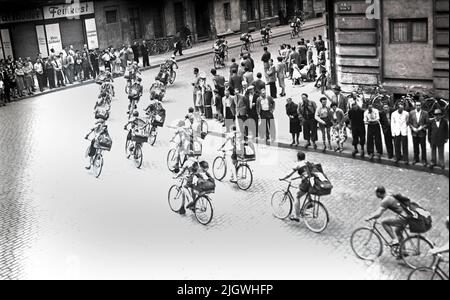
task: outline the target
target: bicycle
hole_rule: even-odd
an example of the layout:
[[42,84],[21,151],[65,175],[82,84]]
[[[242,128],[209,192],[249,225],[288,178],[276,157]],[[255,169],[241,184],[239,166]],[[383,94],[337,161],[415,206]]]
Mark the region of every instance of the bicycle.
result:
[[[252,171],[247,162],[254,161],[254,159],[246,159],[240,156],[237,157],[238,162],[236,166],[236,175],[237,173],[236,183],[240,190],[247,191],[252,186],[253,180],[253,176]],[[223,155],[216,157],[213,163],[213,175],[216,180],[221,181],[226,177],[227,173],[227,165],[226,161],[227,151],[223,150],[222,149]]]
[[351,246],[353,251],[358,258],[368,261],[373,261],[382,255],[383,251],[383,245],[389,248],[392,255],[404,261],[407,266],[414,269],[420,267],[430,267],[435,263],[435,258],[431,258],[427,255],[430,249],[434,248],[434,245],[426,238],[419,234],[410,235],[406,229],[402,232],[406,237],[401,244],[393,245],[389,244],[388,240],[376,226],[380,224],[375,219],[370,227],[362,227],[355,230],[351,237]]
[[440,266],[441,263],[449,263],[443,259],[442,255],[434,255],[436,258],[436,263],[431,267],[425,267],[417,268],[412,271],[411,272],[408,277],[408,280],[449,280],[449,276]]
[[262,35],[261,42],[261,46],[266,46],[270,44],[270,34],[266,34],[268,35]]
[[210,197],[205,193],[200,193],[194,197],[194,193],[186,187],[187,179],[186,177],[183,177],[178,185],[173,185],[169,190],[168,195],[168,199],[169,205],[172,211],[178,213],[182,209],[183,199],[187,200],[188,204],[194,202],[192,209],[197,220],[201,224],[206,226],[212,221],[213,215],[213,209]]
[[225,66],[224,64],[224,60],[220,55],[219,53],[215,53],[213,59],[213,64],[215,69],[219,69]]
[[[96,151],[95,155],[90,158],[90,165],[96,178],[99,178],[102,172],[103,166],[104,165],[103,152],[105,150],[109,150],[98,145],[94,145]],[[86,158],[89,157],[90,149],[91,149],[91,145],[88,146],[86,153]],[[91,142],[93,141],[89,139],[85,139]]]
[[292,23],[291,24],[292,29],[291,32],[291,39],[293,39],[297,37],[298,39],[300,36],[300,27]]
[[[304,221],[309,230],[315,233],[322,233],[328,227],[329,221],[329,215],[327,210],[320,200],[320,196],[314,195],[308,192],[301,208],[300,215]],[[286,190],[277,191],[272,195],[271,202],[271,206],[275,217],[281,220],[285,220],[291,215],[294,205],[295,199],[290,190],[292,188],[299,189],[293,186],[292,182],[301,178],[301,177],[290,180],[282,180],[289,184]]]
[[184,46],[187,50],[188,49],[192,48],[193,44],[192,46],[192,35],[188,35],[184,43]]
[[245,42],[244,40],[243,43],[241,47],[241,53],[245,53],[246,52],[250,53],[254,47],[254,43],[253,39],[250,34],[248,38]]
[[133,134],[131,130],[129,130],[126,141],[125,146],[125,151],[128,159],[132,156],[135,164],[136,168],[140,169],[142,165],[143,161],[143,154],[142,149],[143,143],[148,142],[148,138],[143,136]]
[[441,110],[444,114],[445,120],[449,120],[449,102],[443,99],[437,99],[432,97],[428,97],[430,98],[425,99],[423,106],[423,110],[427,112],[428,113],[431,120],[435,119],[434,111],[437,109]]

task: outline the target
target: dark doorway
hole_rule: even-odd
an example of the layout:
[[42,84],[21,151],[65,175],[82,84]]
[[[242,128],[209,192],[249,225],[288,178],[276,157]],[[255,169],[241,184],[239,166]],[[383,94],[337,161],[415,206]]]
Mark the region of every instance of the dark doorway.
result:
[[303,1],[301,0],[287,0],[286,3],[286,7],[287,15],[288,19],[290,19],[294,16],[295,12],[295,11],[299,9],[303,11]]
[[182,32],[183,29],[185,25],[185,19],[184,6],[182,2],[176,2],[174,5],[174,11],[176,26],[176,32]]
[[199,0],[195,2],[195,6],[196,24],[198,39],[202,39],[209,38],[210,30],[210,26],[209,5],[209,1],[207,0]]
[[160,38],[165,36],[164,27],[164,3],[158,2],[155,6],[153,12],[153,17],[154,33],[156,38]]

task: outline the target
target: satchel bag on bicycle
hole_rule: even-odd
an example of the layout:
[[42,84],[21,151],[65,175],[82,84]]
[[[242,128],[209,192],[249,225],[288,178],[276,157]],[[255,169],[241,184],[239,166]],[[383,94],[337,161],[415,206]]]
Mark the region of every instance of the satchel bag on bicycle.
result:
[[394,195],[394,197],[400,204],[403,209],[407,215],[406,219],[408,223],[410,231],[414,233],[422,234],[428,232],[432,227],[432,220],[431,213],[423,208],[418,204],[412,201],[408,198],[400,194]]
[[314,164],[308,163],[309,172],[314,181],[314,185],[310,187],[310,192],[312,195],[323,196],[330,195],[332,191],[333,187],[332,183],[331,182],[325,174],[321,165],[319,164]]

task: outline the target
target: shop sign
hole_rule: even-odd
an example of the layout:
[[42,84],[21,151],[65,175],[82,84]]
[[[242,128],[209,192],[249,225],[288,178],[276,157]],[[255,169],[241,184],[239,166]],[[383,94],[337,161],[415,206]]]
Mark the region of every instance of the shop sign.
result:
[[54,24],[49,24],[45,25],[45,28],[47,40],[48,49],[54,49],[55,53],[55,54],[59,54],[62,50],[62,44],[61,39],[60,28],[58,23]]
[[70,4],[66,4],[47,6],[43,7],[44,18],[47,19],[70,18],[75,18],[83,15],[94,14],[94,2],[81,2],[75,1],[75,3]]
[[9,58],[7,57],[10,56],[14,59],[14,58],[11,41],[9,31],[8,29],[1,29],[0,32],[2,43],[4,55],[5,58]]
[[91,50],[95,50],[93,49],[99,48],[98,41],[97,31],[96,27],[95,18],[90,18],[92,19],[86,19],[85,22],[86,33],[88,49]]
[[347,3],[343,2],[345,3],[339,3],[338,6],[338,12],[351,12],[352,10],[352,6]]
[[31,10],[27,10],[12,12],[4,12],[0,13],[0,24],[14,23],[32,21],[43,20],[43,16],[42,11],[41,9],[35,9]]

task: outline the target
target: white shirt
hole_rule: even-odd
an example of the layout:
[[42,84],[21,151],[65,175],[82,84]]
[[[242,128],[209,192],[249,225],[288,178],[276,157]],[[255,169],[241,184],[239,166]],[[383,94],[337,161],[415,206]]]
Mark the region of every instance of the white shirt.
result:
[[34,65],[34,69],[37,73],[42,74],[43,72],[43,68],[41,63],[35,63]]
[[391,123],[391,128],[392,134],[394,137],[399,136],[408,136],[408,131],[409,115],[405,110],[401,115],[398,111],[398,110],[393,113],[392,112]]
[[373,108],[372,111],[372,113],[369,113],[369,110],[366,110],[364,114],[364,120],[366,124],[371,123],[378,122],[379,124],[380,119],[379,112],[377,109]]
[[264,111],[269,111],[270,107],[269,109],[269,101],[266,97],[265,99],[262,99],[261,102],[261,109]]

